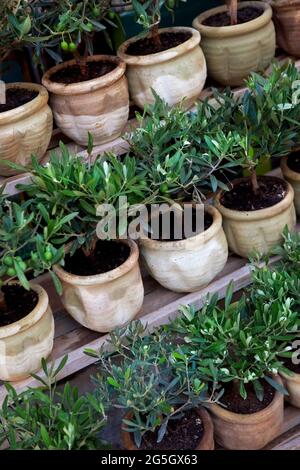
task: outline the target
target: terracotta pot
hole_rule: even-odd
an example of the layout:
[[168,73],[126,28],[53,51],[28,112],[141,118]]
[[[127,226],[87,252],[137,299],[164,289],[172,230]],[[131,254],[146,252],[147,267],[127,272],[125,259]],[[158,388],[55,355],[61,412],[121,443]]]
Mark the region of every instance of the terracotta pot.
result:
[[[28,165],[31,161],[31,155],[34,154],[38,160],[41,160],[47,149],[52,135],[53,123],[52,111],[48,105],[48,92],[43,86],[30,83],[13,83],[6,85],[6,90],[14,88],[21,88],[38,92],[38,96],[24,105],[8,111],[0,113],[0,160],[8,160],[17,164]],[[18,172],[0,164],[0,175],[5,176],[9,176],[17,174]]]
[[61,281],[63,288],[62,301],[69,314],[78,322],[89,329],[103,333],[111,331],[115,328],[123,325],[134,318],[141,308],[144,296],[144,290],[138,261],[139,255],[137,244],[131,240],[121,240],[130,247],[130,254],[127,260],[120,266],[106,273],[88,276],[78,276],[67,272],[61,266],[57,265],[53,268]]
[[287,402],[288,402],[292,405],[298,408],[300,408],[300,374],[295,373],[294,372],[292,376],[290,376],[282,372],[280,374],[282,378],[283,382],[283,383],[289,394],[290,395],[285,398]]
[[271,2],[273,9],[273,15],[276,31],[276,37],[278,46],[293,56],[300,57],[300,0],[277,0]]
[[[293,203],[294,193],[292,186],[287,182],[288,188],[287,194],[284,199],[278,203],[268,208],[246,212],[234,210],[224,207],[220,201],[224,192],[219,192],[216,197],[216,206],[223,216],[223,225],[229,247],[233,252],[243,257],[248,257],[254,249],[262,254],[267,254],[271,248],[279,244],[282,240],[282,233],[286,224],[291,231],[296,223],[296,219],[295,208]],[[233,181],[233,185],[237,184],[246,178],[243,178]]]
[[[214,435],[213,424],[208,412],[203,407],[197,408],[197,413],[201,419],[204,429],[204,433],[202,438],[195,450],[214,450]],[[132,437],[132,433],[127,432],[122,427],[122,442],[124,450],[134,450],[132,451],[140,450],[140,448],[137,448]],[[131,413],[127,413],[126,418],[129,419],[131,418]]]
[[288,167],[287,162],[288,157],[283,157],[281,161],[281,169],[285,180],[288,181],[293,188],[294,192],[294,202],[297,214],[300,215],[300,173],[298,173],[292,170]]
[[177,46],[162,52],[158,53],[141,56],[135,56],[127,54],[128,45],[137,41],[137,37],[132,38],[121,45],[118,51],[118,55],[127,65],[127,69],[126,73],[129,84],[130,95],[135,104],[142,108],[147,104],[152,104],[155,100],[152,91],[152,89],[171,106],[181,102],[185,97],[184,106],[187,108],[194,104],[203,88],[206,78],[206,62],[202,51],[199,46],[200,42],[200,33],[192,28],[183,27],[168,28],[160,29],[160,32],[190,32],[192,36],[185,42]]
[[[240,414],[231,412],[216,403],[210,406],[213,422],[216,442],[221,446],[227,449],[238,450],[257,450],[262,448],[280,434],[283,422],[284,414],[284,396],[276,391],[273,401],[264,409],[258,412],[251,414]],[[282,383],[281,379],[277,376],[277,381]]]
[[53,347],[54,333],[54,320],[46,291],[40,285],[31,284],[31,288],[39,295],[38,303],[32,312],[20,320],[9,325],[0,327],[0,380],[7,381],[15,381],[22,380],[41,368],[41,358],[47,358],[51,352]]
[[222,216],[213,206],[207,206],[206,210],[213,218],[213,223],[207,230],[195,236],[185,239],[177,241],[163,241],[148,239],[140,239],[141,254],[145,262],[146,267],[153,278],[166,288],[176,292],[191,292],[199,290],[210,283],[225,266],[228,256],[228,248],[226,238],[222,226]]
[[51,92],[51,105],[56,123],[63,133],[81,145],[86,146],[88,142],[88,131],[94,136],[94,144],[99,145],[111,141],[120,136],[128,120],[129,106],[129,101],[127,81],[125,75],[125,64],[117,57],[101,55],[97,55],[88,58],[88,62],[102,61],[104,60],[116,64],[116,68],[110,72],[98,78],[68,85],[51,81],[51,76],[57,71],[75,64],[75,59],[56,66],[47,71],[42,80],[43,85]]
[[264,70],[271,62],[275,54],[275,29],[272,20],[272,9],[269,5],[259,1],[248,1],[240,4],[237,8],[242,8],[246,6],[253,6],[258,7],[264,10],[263,14],[259,17],[249,22],[232,26],[217,27],[207,26],[203,24],[206,19],[218,13],[227,11],[226,5],[211,9],[204,12],[194,19],[193,24],[194,28],[200,31],[202,38],[202,47],[207,63],[208,75],[220,83],[224,85],[238,86],[243,84],[245,79],[251,72]]

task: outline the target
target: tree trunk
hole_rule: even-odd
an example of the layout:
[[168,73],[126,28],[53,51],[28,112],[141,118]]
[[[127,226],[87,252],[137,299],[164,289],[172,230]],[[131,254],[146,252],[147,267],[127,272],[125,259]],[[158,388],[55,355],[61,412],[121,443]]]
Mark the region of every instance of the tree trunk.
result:
[[159,34],[159,24],[157,23],[152,27],[151,32],[152,39],[154,44],[157,49],[160,49],[161,46],[161,42]]
[[255,195],[256,194],[257,194],[259,190],[259,186],[257,176],[255,169],[252,169],[251,172],[251,176],[250,174],[252,189]]
[[226,0],[230,17],[231,23],[231,25],[236,25],[237,23],[237,4],[238,0]]

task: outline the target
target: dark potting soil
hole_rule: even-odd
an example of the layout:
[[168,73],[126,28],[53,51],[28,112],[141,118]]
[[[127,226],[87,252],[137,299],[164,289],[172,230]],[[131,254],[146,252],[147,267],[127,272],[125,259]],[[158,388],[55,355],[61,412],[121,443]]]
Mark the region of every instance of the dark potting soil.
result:
[[0,104],[0,113],[8,111],[16,108],[20,106],[22,106],[31,101],[38,96],[38,92],[31,90],[19,88],[11,88],[6,91],[6,104]]
[[287,161],[287,165],[291,170],[295,172],[300,173],[300,151],[296,152],[295,152],[289,155]]
[[[169,241],[184,240],[186,239],[184,223],[184,218],[182,215],[182,221],[181,230],[179,230],[179,234],[175,223],[176,219],[174,212],[170,212],[170,235],[167,239],[168,232],[163,234],[163,228],[164,230],[162,219],[163,219],[162,214],[159,214],[159,235],[157,238],[156,233],[149,237],[154,239],[167,242]],[[204,215],[204,231],[208,229],[212,225],[213,221],[213,217],[210,214],[206,213]],[[195,233],[197,228],[196,223],[196,211],[193,207],[192,212],[193,219],[192,220],[192,229]]]
[[86,68],[86,75],[82,74],[80,67],[76,65],[69,66],[61,69],[51,75],[51,81],[59,83],[70,84],[86,81],[93,79],[98,78],[110,72],[115,69],[117,65],[109,61],[99,61],[95,62],[88,62]]
[[266,176],[262,177],[258,177],[259,189],[258,193],[254,194],[251,184],[250,179],[244,180],[234,185],[233,189],[227,192],[225,192],[221,199],[221,204],[227,208],[239,211],[251,211],[258,210],[270,207],[282,201],[286,195],[288,187],[286,181],[273,177]]
[[[291,371],[297,374],[300,374],[300,364],[294,364],[291,359],[292,358],[283,358],[283,362],[285,367]],[[297,358],[298,360],[298,355]]]
[[240,395],[239,391],[239,387],[235,388],[232,381],[224,385],[224,393],[220,400],[220,403],[225,406],[227,410],[235,413],[242,414],[252,414],[260,411],[266,408],[272,401],[275,395],[275,389],[271,385],[264,381],[262,384],[264,388],[264,397],[262,401],[257,398],[252,384],[246,384],[245,386],[247,393],[247,398],[244,400]]
[[112,270],[123,264],[128,258],[130,254],[130,247],[124,243],[120,242],[104,240],[98,240],[95,250],[90,256],[86,256],[82,249],[77,250],[73,256],[67,255],[65,259],[65,264],[64,269],[69,273],[80,276],[85,276],[101,274]]
[[180,419],[170,420],[166,433],[163,439],[160,443],[157,443],[157,433],[148,432],[144,436],[141,447],[142,449],[151,450],[193,450],[197,448],[204,433],[203,425],[201,419],[195,410],[188,410]]
[[21,286],[16,284],[11,284],[9,285],[2,286],[1,290],[3,295],[3,297],[0,302],[0,327],[8,325],[20,320],[29,314],[36,306],[38,302],[38,294],[32,290],[28,291]]
[[[242,24],[253,20],[257,18],[263,14],[264,9],[257,7],[245,7],[238,10],[237,15],[238,24]],[[231,24],[230,17],[227,12],[223,12],[210,16],[202,23],[207,26],[217,27],[230,26]]]
[[170,49],[179,45],[187,41],[192,36],[190,32],[163,32],[159,34],[160,44],[155,44],[151,36],[146,37],[138,40],[130,44],[127,49],[126,53],[133,56],[141,56],[148,55],[161,52]]

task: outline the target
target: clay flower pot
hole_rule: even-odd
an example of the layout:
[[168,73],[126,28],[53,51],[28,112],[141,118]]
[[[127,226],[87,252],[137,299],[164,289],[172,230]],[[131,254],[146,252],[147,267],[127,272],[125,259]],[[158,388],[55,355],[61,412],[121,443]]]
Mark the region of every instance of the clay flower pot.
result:
[[289,54],[300,58],[300,0],[276,0],[271,2],[273,9],[273,15],[276,31],[276,37],[278,46],[279,46]]
[[202,47],[207,63],[208,75],[220,83],[224,85],[238,86],[243,84],[245,79],[251,72],[264,70],[271,62],[275,54],[275,29],[272,20],[272,10],[269,4],[258,1],[250,1],[239,4],[237,8],[243,8],[247,6],[257,7],[264,10],[262,15],[251,21],[241,24],[230,26],[217,27],[204,25],[205,20],[213,15],[227,11],[227,6],[225,5],[208,10],[196,17],[193,22],[193,27],[200,31],[202,38]]
[[294,171],[289,168],[287,163],[288,157],[283,157],[281,160],[281,169],[285,180],[288,181],[293,188],[294,192],[294,202],[297,214],[300,215],[300,173]]
[[[287,183],[288,186],[287,193],[283,200],[273,206],[263,209],[251,211],[240,211],[229,209],[222,205],[221,200],[224,191],[219,192],[216,197],[216,206],[223,216],[223,225],[229,247],[233,252],[243,257],[248,257],[254,249],[262,254],[267,254],[271,248],[279,244],[282,240],[282,231],[287,224],[289,231],[293,229],[296,223],[296,219],[295,208],[293,203],[294,197],[294,191],[291,185]],[[238,179],[232,183],[235,185],[244,179]]]
[[192,106],[197,99],[203,88],[207,75],[205,58],[200,47],[200,33],[192,28],[184,27],[174,27],[170,28],[159,29],[160,32],[187,32],[192,35],[188,40],[177,46],[161,52],[142,56],[136,56],[127,54],[127,50],[129,45],[137,41],[137,37],[132,38],[122,44],[118,51],[118,55],[127,65],[126,75],[128,79],[131,98],[135,104],[142,108],[147,104],[152,104],[155,100],[152,91],[152,89],[171,106],[180,102],[185,98],[184,104],[186,108]]
[[147,238],[140,240],[141,254],[145,262],[147,268],[152,277],[164,287],[176,292],[191,292],[196,291],[209,284],[224,267],[228,257],[228,248],[226,238],[222,226],[222,216],[213,206],[207,206],[205,210],[213,217],[212,225],[205,231],[194,236],[186,239],[175,241],[166,241],[154,240]]
[[103,333],[112,331],[115,328],[123,325],[134,318],[141,308],[144,296],[144,290],[138,261],[139,255],[137,244],[131,240],[122,240],[122,243],[126,243],[130,248],[130,254],[127,260],[120,266],[108,272],[102,274],[87,276],[80,276],[71,274],[58,265],[53,268],[60,279],[63,287],[62,301],[69,314],[78,322],[89,329]]
[[[273,401],[264,409],[252,414],[244,414],[234,413],[215,403],[210,405],[210,411],[212,416],[216,442],[221,446],[227,449],[236,450],[257,450],[262,448],[280,434],[284,416],[284,396],[276,391]],[[281,379],[277,376],[277,381],[282,383]]]
[[[197,408],[197,413],[201,419],[204,430],[203,436],[195,450],[214,450],[214,435],[213,424],[208,412],[202,407]],[[134,450],[132,451],[140,450],[140,448],[137,448],[134,442],[132,434],[126,431],[122,427],[122,442],[124,450]],[[130,419],[132,413],[127,413],[126,418]]]
[[104,60],[116,64],[116,68],[101,77],[73,84],[65,84],[52,81],[51,76],[58,71],[75,64],[75,59],[56,66],[47,71],[42,80],[43,85],[51,92],[51,105],[56,123],[63,133],[80,145],[86,146],[88,142],[88,131],[93,135],[95,145],[99,145],[111,141],[120,136],[128,120],[129,106],[129,100],[127,82],[125,75],[125,64],[117,57],[101,55],[97,55],[88,58],[88,62],[102,61]]
[[15,88],[19,88],[38,92],[38,96],[29,102],[14,109],[0,113],[0,175],[5,176],[15,175],[18,172],[1,164],[1,160],[8,160],[16,164],[27,165],[31,162],[31,155],[34,154],[38,160],[41,160],[47,149],[52,135],[53,123],[52,111],[48,105],[48,91],[42,86],[37,84],[27,83],[14,83],[6,85],[6,90]]
[[54,320],[46,291],[40,285],[31,284],[31,288],[38,294],[39,298],[36,307],[26,316],[20,320],[9,325],[0,327],[0,380],[7,381],[16,381],[21,380],[40,369],[41,365],[41,359],[48,357],[52,350],[54,337]]
[[290,376],[282,372],[280,372],[283,382],[284,385],[289,394],[285,399],[288,402],[292,405],[298,408],[300,408],[300,374],[295,373],[294,372],[292,376]]

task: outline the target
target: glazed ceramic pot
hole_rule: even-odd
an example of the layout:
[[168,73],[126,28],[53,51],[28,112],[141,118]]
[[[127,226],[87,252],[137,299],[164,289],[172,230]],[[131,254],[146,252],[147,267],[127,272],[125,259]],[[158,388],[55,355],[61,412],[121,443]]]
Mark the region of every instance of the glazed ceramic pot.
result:
[[200,44],[200,33],[192,28],[184,27],[174,27],[170,28],[159,29],[160,32],[183,32],[190,33],[191,37],[183,43],[177,46],[161,52],[142,56],[136,56],[127,54],[127,50],[129,45],[137,41],[137,37],[132,38],[121,45],[118,51],[118,55],[127,65],[126,75],[128,79],[131,98],[136,105],[143,108],[145,104],[152,104],[155,100],[152,89],[171,106],[181,102],[185,97],[184,106],[187,108],[194,104],[203,88],[206,78],[206,63]]
[[294,202],[297,214],[300,215],[300,173],[298,173],[294,171],[289,168],[287,163],[288,157],[283,157],[281,161],[281,169],[285,180],[289,182],[289,184],[293,187],[294,193]]
[[239,3],[238,9],[247,6],[257,7],[263,10],[262,15],[251,21],[241,24],[231,26],[215,27],[203,24],[207,18],[219,13],[228,11],[226,5],[207,10],[194,19],[193,25],[201,34],[203,51],[206,59],[209,76],[223,85],[238,86],[243,84],[245,79],[252,72],[264,70],[271,62],[275,54],[275,29],[272,20],[272,9],[270,5],[259,1],[248,1]]
[[80,145],[86,146],[88,142],[88,131],[93,135],[95,145],[99,145],[111,141],[120,136],[123,131],[128,119],[129,109],[129,99],[127,81],[125,75],[125,64],[117,57],[101,55],[97,55],[88,58],[88,62],[104,61],[108,61],[116,65],[112,71],[98,78],[72,84],[65,84],[52,81],[51,77],[58,71],[70,66],[75,65],[75,60],[69,61],[51,68],[43,77],[42,82],[51,94],[50,102],[56,123],[63,133]]
[[[195,450],[214,450],[214,435],[213,424],[208,412],[204,408],[200,407],[197,409],[197,413],[202,422],[203,427],[204,429],[204,433],[198,445]],[[140,449],[136,447],[132,435],[133,434],[126,431],[122,428],[122,442],[124,450],[131,450],[135,451]],[[132,413],[128,413],[125,418],[130,419]]]
[[[247,257],[255,250],[262,254],[267,254],[271,249],[282,241],[282,233],[285,226],[287,225],[290,231],[294,228],[296,223],[296,216],[294,204],[294,191],[291,185],[287,182],[287,193],[283,200],[273,206],[263,209],[246,212],[247,211],[239,211],[230,209],[222,205],[221,200],[224,191],[219,192],[216,198],[216,207],[221,212],[223,219],[223,225],[229,247],[233,252],[243,257]],[[233,185],[237,184],[245,178],[233,181]]]
[[34,91],[39,93],[34,99],[23,105],[8,111],[0,113],[0,175],[5,176],[17,175],[17,171],[1,164],[1,160],[7,160],[20,165],[26,165],[30,164],[32,155],[35,155],[39,162],[44,155],[51,139],[53,126],[53,119],[51,110],[48,104],[48,92],[43,86],[31,83],[14,83],[6,85],[6,90],[17,88]]
[[222,226],[222,216],[213,206],[207,206],[205,210],[212,216],[213,221],[211,226],[203,232],[189,238],[176,241],[161,241],[148,238],[140,239],[140,247],[142,256],[148,271],[154,279],[166,288],[176,292],[191,292],[199,290],[207,285],[221,272],[225,265],[228,257],[228,248],[226,238]]
[[270,2],[273,9],[273,15],[276,31],[276,38],[278,46],[293,56],[300,57],[300,0],[275,0]]
[[[227,449],[236,450],[257,450],[262,448],[280,434],[283,422],[284,414],[284,396],[276,391],[272,402],[264,409],[252,414],[244,414],[234,413],[219,405],[214,403],[210,407],[214,428],[216,442],[221,446]],[[277,381],[282,384],[281,380],[278,376]]]
[[62,301],[69,314],[78,322],[89,329],[103,333],[112,331],[115,328],[123,325],[134,318],[141,308],[144,296],[144,290],[138,261],[139,253],[137,245],[134,241],[128,240],[122,240],[122,243],[126,243],[130,248],[130,254],[127,260],[120,266],[108,272],[102,274],[87,276],[79,276],[71,274],[58,265],[53,268],[60,279],[63,287]]
[[41,365],[41,359],[49,356],[53,348],[54,334],[54,320],[46,291],[40,285],[31,284],[31,288],[38,294],[38,302],[35,308],[24,318],[9,325],[0,327],[0,380],[7,381],[16,381],[21,380],[40,369]]

